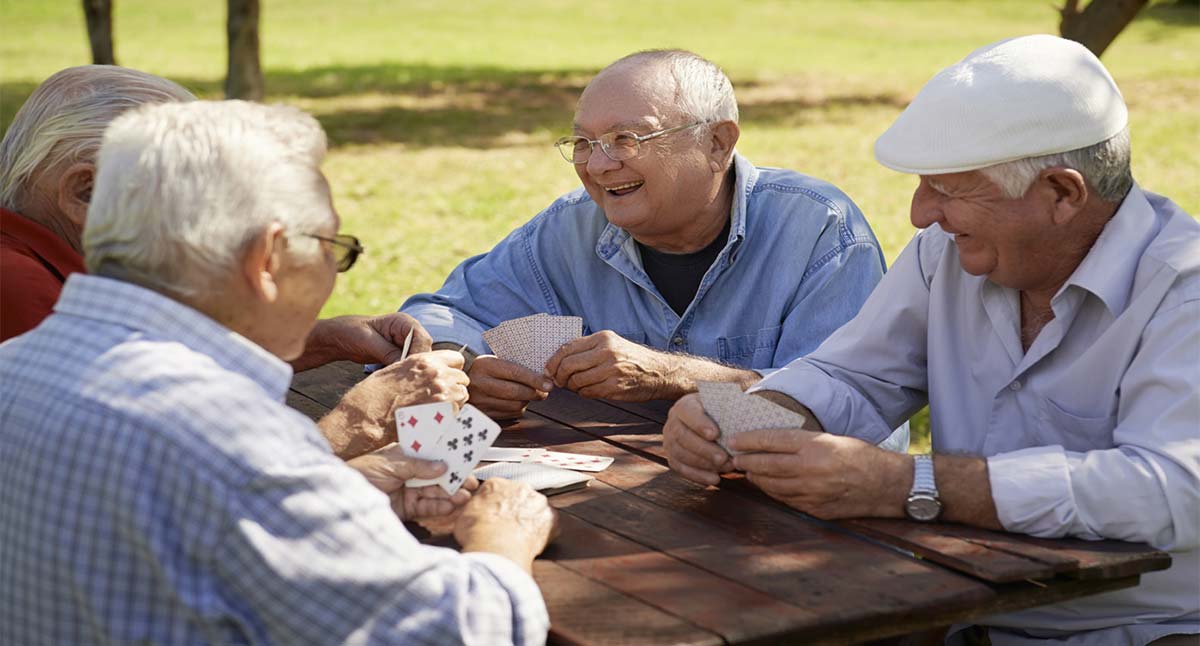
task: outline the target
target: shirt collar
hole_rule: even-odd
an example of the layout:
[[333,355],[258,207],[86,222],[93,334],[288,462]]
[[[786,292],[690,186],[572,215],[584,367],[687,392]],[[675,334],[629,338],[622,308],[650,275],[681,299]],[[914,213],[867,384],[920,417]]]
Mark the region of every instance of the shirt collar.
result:
[[77,272],[86,272],[82,255],[46,227],[15,212],[0,207],[0,228],[6,235],[16,239],[25,245],[44,262],[51,266],[62,278]]
[[[759,175],[758,169],[751,163],[735,151],[733,157],[733,165],[735,176],[735,183],[732,200],[731,211],[732,222],[726,247],[731,255],[735,252],[736,247],[745,236],[747,205]],[[635,248],[631,241],[631,233],[608,222],[598,239],[595,251],[603,258],[607,259],[623,247],[634,257],[639,257],[634,252]]]
[[275,399],[282,400],[290,384],[292,373],[291,366],[251,341],[192,308],[161,294],[134,284],[105,277],[73,274],[68,279],[54,308],[55,313],[100,321],[139,331],[154,340],[178,342],[198,353],[208,356],[224,369],[244,375],[258,384]]
[[1114,317],[1119,316],[1124,310],[1129,300],[1135,273],[1145,249],[1153,239],[1155,231],[1155,214],[1144,193],[1138,186],[1134,185],[1114,215],[1106,225],[1086,256],[1067,281],[1059,294],[1063,294],[1068,286],[1074,285],[1094,294],[1101,299]]

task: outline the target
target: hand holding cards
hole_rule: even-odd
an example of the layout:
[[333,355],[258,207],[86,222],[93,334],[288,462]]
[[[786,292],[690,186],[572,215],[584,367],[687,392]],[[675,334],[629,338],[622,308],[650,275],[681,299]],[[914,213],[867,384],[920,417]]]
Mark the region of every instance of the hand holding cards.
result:
[[566,343],[582,336],[582,319],[578,317],[555,316],[543,313],[506,321],[483,333],[483,337],[497,357],[522,366],[538,374],[542,373],[548,360]]
[[399,408],[395,411],[398,443],[405,455],[420,459],[445,461],[448,467],[446,473],[434,480],[409,480],[405,486],[416,487],[436,484],[449,494],[453,494],[459,489],[500,433],[500,426],[468,403],[455,416],[452,404],[439,402]]
[[806,421],[805,417],[756,395],[744,393],[738,384],[719,382],[699,382],[698,387],[700,398],[706,413],[716,422],[720,432],[716,442],[732,456],[741,453],[728,447],[728,440],[742,432],[765,429],[800,428]]

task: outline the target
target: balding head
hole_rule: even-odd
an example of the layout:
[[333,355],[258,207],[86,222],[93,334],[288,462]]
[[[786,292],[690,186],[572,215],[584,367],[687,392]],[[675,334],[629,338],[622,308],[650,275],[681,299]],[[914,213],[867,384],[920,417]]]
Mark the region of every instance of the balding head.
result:
[[93,164],[105,129],[117,116],[129,109],[143,104],[195,100],[194,96],[176,83],[154,75],[118,66],[87,65],[68,68],[54,74],[39,86],[19,110],[0,144],[0,206],[17,211],[53,230],[77,248],[81,213],[76,216],[74,206],[64,207],[61,201],[75,202],[70,196],[59,196],[61,182],[56,180],[73,167],[83,163],[86,177],[74,177],[73,187],[83,199],[85,209],[90,189]]

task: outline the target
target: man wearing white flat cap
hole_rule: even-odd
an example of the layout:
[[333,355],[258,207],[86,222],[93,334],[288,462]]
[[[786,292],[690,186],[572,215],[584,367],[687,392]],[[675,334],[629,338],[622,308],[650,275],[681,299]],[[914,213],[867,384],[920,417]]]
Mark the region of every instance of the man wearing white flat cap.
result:
[[[714,442],[718,431],[693,395],[673,407],[664,435],[672,467],[696,481],[713,484],[721,470],[737,468],[771,496],[819,517],[906,517],[920,521],[943,520],[1040,536],[1141,541],[1172,553],[1171,568],[1144,575],[1136,587],[984,620],[973,633],[951,631],[949,641],[961,643],[984,629],[992,644],[1025,644],[1054,639],[1056,644],[1195,644],[1200,628],[1200,242],[1200,224],[1167,199],[1144,190],[1132,180],[1126,106],[1115,84],[1098,59],[1077,43],[1049,36],[1027,36],[989,45],[936,75],[876,143],[876,158],[887,167],[920,176],[910,214],[918,233],[857,315],[813,352],[763,380],[754,391],[806,413],[807,430],[759,431],[731,438],[731,448],[749,453],[725,460]],[[935,456],[912,456],[881,451],[872,445],[928,402]]]

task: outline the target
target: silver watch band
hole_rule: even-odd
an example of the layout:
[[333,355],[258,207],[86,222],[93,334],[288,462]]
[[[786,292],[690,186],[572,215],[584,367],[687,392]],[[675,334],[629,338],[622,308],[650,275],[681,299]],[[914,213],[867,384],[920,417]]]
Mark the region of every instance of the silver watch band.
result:
[[936,498],[938,491],[936,485],[934,474],[934,468],[932,456],[928,454],[914,455],[914,478],[911,492],[914,493],[920,492],[933,494]]

